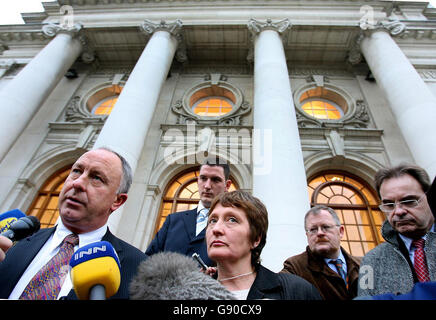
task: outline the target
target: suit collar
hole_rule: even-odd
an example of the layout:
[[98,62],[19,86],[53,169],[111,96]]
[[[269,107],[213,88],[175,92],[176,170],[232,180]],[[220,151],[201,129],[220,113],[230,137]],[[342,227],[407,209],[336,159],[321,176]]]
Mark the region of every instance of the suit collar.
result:
[[187,230],[189,236],[190,242],[191,243],[197,241],[203,240],[205,237],[205,229],[203,229],[196,237],[196,229],[197,209],[199,208],[195,208],[191,210],[184,211],[182,216],[185,225],[185,229]]
[[[325,262],[324,258],[314,254],[307,245],[306,249],[307,255],[308,262],[307,260],[308,267],[311,271],[324,273],[336,276],[338,275],[330,268],[329,268]],[[350,255],[341,247],[341,251],[345,259],[347,266],[347,274],[351,274],[354,269],[356,269],[360,262],[352,256]]]
[[273,292],[277,291],[281,286],[277,274],[262,266],[263,265],[258,265],[256,269],[257,274],[255,280],[252,285],[246,300],[255,299],[263,299],[266,293]]

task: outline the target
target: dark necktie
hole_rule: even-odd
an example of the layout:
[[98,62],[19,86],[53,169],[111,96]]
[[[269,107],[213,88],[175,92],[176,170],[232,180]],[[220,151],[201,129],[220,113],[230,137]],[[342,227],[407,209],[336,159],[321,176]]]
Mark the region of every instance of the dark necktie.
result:
[[28,300],[56,300],[60,290],[69,270],[69,262],[74,251],[74,246],[79,243],[79,237],[75,234],[70,234],[64,238],[64,239],[57,254],[50,259],[35,275],[28,284],[21,295],[19,299]]
[[347,282],[346,275],[342,267],[343,265],[342,261],[339,259],[335,260],[330,261],[335,265],[335,266],[338,272],[338,273],[345,282],[346,284]]
[[422,282],[426,282],[430,281],[429,273],[426,261],[424,249],[425,241],[424,239],[418,239],[420,240],[416,240],[412,241],[412,245],[416,248],[414,254],[414,267],[419,281]]

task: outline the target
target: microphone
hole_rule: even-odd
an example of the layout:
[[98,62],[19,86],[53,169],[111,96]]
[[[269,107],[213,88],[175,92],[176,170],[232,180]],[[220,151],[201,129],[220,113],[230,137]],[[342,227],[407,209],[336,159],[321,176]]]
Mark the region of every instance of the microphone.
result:
[[139,265],[137,273],[131,282],[129,287],[130,299],[135,300],[236,300],[236,297],[216,280],[200,271],[197,262],[191,258],[175,252],[161,252],[153,255],[148,258]]
[[0,214],[0,233],[2,233],[7,230],[8,230],[11,224],[21,218],[26,216],[22,211],[18,209],[15,209],[10,211]]
[[26,216],[17,220],[10,224],[9,229],[2,233],[0,235],[8,238],[12,241],[18,241],[22,239],[31,235],[40,229],[40,222],[36,217],[32,216]]
[[118,290],[121,282],[120,263],[115,250],[109,242],[105,241],[92,243],[77,250],[73,255],[70,261],[70,274],[74,289],[79,300],[104,300],[114,295]]

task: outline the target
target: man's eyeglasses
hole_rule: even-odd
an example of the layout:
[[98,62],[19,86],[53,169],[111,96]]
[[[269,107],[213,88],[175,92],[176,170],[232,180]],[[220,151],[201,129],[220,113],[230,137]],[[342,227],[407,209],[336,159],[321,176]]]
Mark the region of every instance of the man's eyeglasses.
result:
[[414,208],[418,206],[420,202],[424,197],[425,193],[418,199],[412,199],[408,200],[398,201],[391,203],[383,203],[379,206],[380,210],[386,213],[390,213],[394,211],[397,205],[401,205],[404,208]]
[[316,235],[321,228],[322,232],[327,233],[333,231],[334,226],[335,227],[337,227],[340,225],[321,225],[323,226],[319,226],[313,227],[311,228],[306,230],[307,233],[311,235]]

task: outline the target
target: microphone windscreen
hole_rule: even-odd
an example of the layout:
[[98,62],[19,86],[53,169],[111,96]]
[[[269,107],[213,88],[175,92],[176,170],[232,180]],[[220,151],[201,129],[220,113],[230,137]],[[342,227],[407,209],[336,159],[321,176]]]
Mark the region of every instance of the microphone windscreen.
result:
[[106,298],[113,296],[119,289],[121,279],[120,270],[120,263],[115,250],[109,242],[105,241],[92,243],[77,250],[73,255],[70,261],[70,274],[74,289],[78,298],[81,300],[88,300],[91,288],[96,285],[103,285],[105,288]]
[[141,263],[138,268],[138,272],[132,280],[129,287],[130,297],[133,300],[236,300],[235,296],[216,280],[200,271],[198,264],[190,257],[173,252],[161,252],[151,256]]
[[18,209],[16,209],[0,214],[0,233],[2,233],[8,230],[11,224],[21,218],[26,216],[23,212]]

